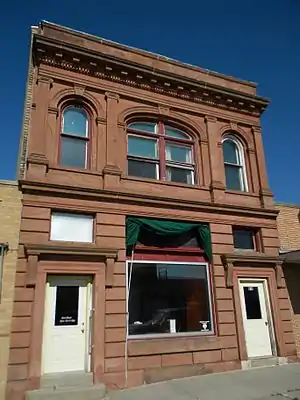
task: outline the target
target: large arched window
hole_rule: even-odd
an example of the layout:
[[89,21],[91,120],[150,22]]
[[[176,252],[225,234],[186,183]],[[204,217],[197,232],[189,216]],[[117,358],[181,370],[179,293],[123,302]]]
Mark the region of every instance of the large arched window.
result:
[[232,135],[226,135],[223,140],[223,154],[225,171],[226,183],[226,188],[230,190],[247,191],[247,187],[246,174],[244,154],[243,147],[241,143]]
[[194,174],[194,164],[193,141],[189,135],[179,129],[169,126],[162,122],[148,122],[143,121],[130,123],[127,130],[128,136],[128,175],[146,178],[189,184],[194,184],[195,179]]
[[62,117],[61,132],[60,164],[60,165],[64,166],[82,168],[87,168],[88,160],[89,125],[88,116],[84,108],[76,105],[70,105],[64,109]]

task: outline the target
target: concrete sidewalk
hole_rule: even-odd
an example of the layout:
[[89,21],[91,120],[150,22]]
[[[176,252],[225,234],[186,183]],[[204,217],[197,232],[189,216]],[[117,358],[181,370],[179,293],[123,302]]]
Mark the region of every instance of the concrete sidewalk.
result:
[[217,400],[279,400],[288,400],[295,399],[300,400],[300,363],[280,366],[260,368],[243,371],[238,371],[200,376],[147,385],[138,388],[109,393],[108,398],[111,400]]

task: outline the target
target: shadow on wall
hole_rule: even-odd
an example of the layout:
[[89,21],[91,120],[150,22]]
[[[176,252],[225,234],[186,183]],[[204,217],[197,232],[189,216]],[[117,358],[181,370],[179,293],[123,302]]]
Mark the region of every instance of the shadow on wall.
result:
[[291,303],[293,313],[297,316],[298,314],[300,319],[300,264],[290,264],[292,265],[288,265],[284,266],[284,273],[287,287]]

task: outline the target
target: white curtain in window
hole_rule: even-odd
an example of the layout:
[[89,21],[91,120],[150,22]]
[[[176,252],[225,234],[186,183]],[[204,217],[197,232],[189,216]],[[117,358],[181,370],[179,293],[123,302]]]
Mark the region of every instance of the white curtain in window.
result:
[[89,215],[78,214],[62,213],[52,213],[51,218],[51,227],[50,238],[51,240],[64,241],[78,242],[91,243],[93,242],[93,216]]

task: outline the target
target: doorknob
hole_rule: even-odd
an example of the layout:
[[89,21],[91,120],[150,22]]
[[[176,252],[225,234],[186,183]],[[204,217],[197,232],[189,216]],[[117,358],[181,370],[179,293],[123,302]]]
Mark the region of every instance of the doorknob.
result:
[[84,333],[84,322],[82,322],[81,327],[81,332]]

